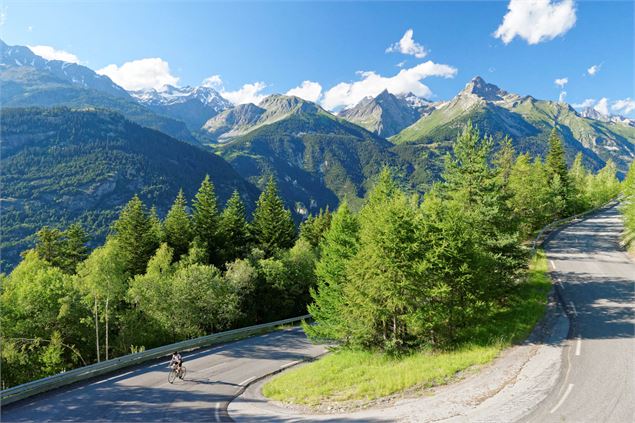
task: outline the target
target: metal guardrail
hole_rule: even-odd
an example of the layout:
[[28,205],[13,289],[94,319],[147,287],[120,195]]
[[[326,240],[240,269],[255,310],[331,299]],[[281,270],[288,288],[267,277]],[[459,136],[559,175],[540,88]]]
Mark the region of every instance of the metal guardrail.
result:
[[567,225],[583,218],[588,215],[603,209],[612,207],[619,203],[619,197],[615,197],[603,205],[572,216],[557,220],[548,224],[541,229],[534,239],[532,243],[531,256],[535,255],[536,249],[542,245],[551,233],[552,231],[565,225]]
[[0,391],[0,407],[40,393],[98,376],[148,361],[168,356],[174,351],[184,351],[191,350],[233,340],[246,335],[256,334],[262,330],[274,328],[281,325],[295,323],[308,319],[310,315],[303,316],[226,331],[151,349],[146,351],[130,354],[98,363],[73,369],[62,373],[33,381]]

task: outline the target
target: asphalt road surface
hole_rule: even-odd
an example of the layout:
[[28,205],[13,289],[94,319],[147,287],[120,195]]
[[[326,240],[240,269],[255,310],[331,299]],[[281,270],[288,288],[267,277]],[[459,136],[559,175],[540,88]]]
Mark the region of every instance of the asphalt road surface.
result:
[[206,349],[183,354],[187,374],[183,381],[177,379],[172,385],[168,383],[168,360],[128,369],[97,379],[74,385],[3,407],[0,416],[2,422],[25,421],[96,421],[139,422],[162,421],[231,421],[226,412],[227,405],[251,380],[324,353],[324,347],[310,343],[300,328],[293,328]]
[[559,383],[552,395],[540,404],[527,420],[533,422],[601,422],[630,423],[635,422],[635,263],[619,246],[619,237],[623,228],[618,210],[614,207],[581,222],[565,228],[555,235],[545,248],[554,280],[560,282],[558,286],[572,322],[567,345],[563,352],[563,365]]

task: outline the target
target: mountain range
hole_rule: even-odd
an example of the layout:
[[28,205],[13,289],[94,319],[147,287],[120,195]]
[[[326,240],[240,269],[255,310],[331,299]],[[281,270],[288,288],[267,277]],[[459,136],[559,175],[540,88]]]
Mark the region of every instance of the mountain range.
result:
[[222,200],[237,188],[250,207],[270,175],[275,175],[287,206],[293,210],[296,220],[327,206],[333,208],[345,198],[353,208],[358,207],[383,166],[391,166],[403,186],[412,192],[423,192],[440,176],[443,160],[460,130],[470,121],[498,141],[509,135],[517,151],[543,157],[546,153],[548,134],[555,125],[564,140],[567,158],[570,162],[580,151],[588,167],[598,169],[611,158],[623,174],[635,156],[635,124],[627,118],[603,115],[593,109],[577,111],[567,104],[510,93],[477,77],[468,82],[464,89],[448,101],[433,102],[410,94],[397,95],[384,91],[334,115],[317,104],[294,96],[273,94],[256,104],[233,105],[211,87],[164,87],[158,90],[128,92],[109,79],[82,65],[43,59],[24,46],[9,46],[0,41],[0,112],[2,119],[2,215],[3,255],[13,265],[19,251],[32,243],[34,232],[43,224],[62,224],[78,218],[101,237],[118,210],[136,192],[164,214],[180,187],[190,196],[208,172],[218,188]]

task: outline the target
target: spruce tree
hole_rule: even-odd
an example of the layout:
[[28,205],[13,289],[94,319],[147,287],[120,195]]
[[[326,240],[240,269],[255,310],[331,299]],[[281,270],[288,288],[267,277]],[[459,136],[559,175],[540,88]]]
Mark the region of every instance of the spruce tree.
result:
[[214,186],[207,174],[197,193],[193,202],[193,229],[194,237],[198,239],[200,243],[206,251],[207,262],[219,266],[222,264],[221,251],[222,244],[221,235],[219,228],[219,222],[220,218]]
[[232,262],[236,259],[245,257],[249,250],[250,239],[246,214],[245,206],[240,197],[238,191],[234,191],[221,215],[220,219],[224,242],[223,249],[223,262]]
[[192,234],[190,217],[187,211],[187,203],[183,191],[179,190],[176,198],[164,221],[164,228],[168,245],[172,248],[175,260],[177,260],[183,255],[187,253],[192,238]]
[[159,244],[165,241],[165,234],[163,226],[163,223],[159,217],[157,210],[155,206],[153,206],[150,211],[150,220],[154,235],[157,240]]
[[268,257],[275,255],[278,251],[292,247],[296,237],[296,231],[290,210],[286,209],[282,200],[279,196],[277,186],[273,177],[270,178],[265,189],[259,197],[251,226],[251,231],[255,239],[257,245],[264,253]]
[[567,214],[569,206],[570,185],[564,147],[561,139],[555,126],[551,132],[549,138],[549,150],[545,161],[546,169],[550,177],[552,183],[552,187],[555,197],[553,202],[564,205],[557,212],[556,217],[561,217]]
[[61,261],[61,267],[67,274],[74,274],[76,271],[77,265],[88,257],[88,249],[87,245],[89,238],[80,223],[73,223],[63,232],[64,239],[62,248],[63,254]]
[[40,258],[46,261],[53,266],[60,267],[62,266],[63,247],[63,234],[59,229],[46,226],[44,226],[36,234],[37,238],[35,246],[35,250]]
[[317,325],[305,325],[304,329],[308,336],[314,339],[325,339],[344,340],[348,331],[345,316],[347,312],[344,295],[344,288],[348,282],[346,273],[350,260],[357,253],[359,246],[359,225],[357,217],[351,212],[346,202],[342,202],[332,217],[330,228],[325,232],[324,237],[320,245],[321,253],[319,261],[316,265],[317,287],[309,292],[314,302],[307,308]]
[[331,214],[327,206],[326,210],[321,209],[318,215],[311,215],[300,225],[300,237],[310,243],[312,247],[317,248],[320,243],[323,239],[331,224]]
[[158,247],[159,242],[147,209],[144,203],[143,203],[136,194],[124,207],[121,212],[118,219],[113,225],[113,235],[118,242],[119,248],[121,248],[125,264],[125,269],[128,274],[135,275],[144,273],[148,262]]

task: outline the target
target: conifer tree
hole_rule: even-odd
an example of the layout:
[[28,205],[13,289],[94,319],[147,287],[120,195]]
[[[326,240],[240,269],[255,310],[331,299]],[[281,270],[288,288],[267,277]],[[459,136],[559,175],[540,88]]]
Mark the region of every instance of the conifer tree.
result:
[[187,253],[192,237],[191,221],[187,209],[187,203],[183,191],[179,190],[176,198],[164,221],[164,228],[168,245],[172,248],[175,260],[178,260],[183,255]]
[[159,244],[165,241],[165,234],[163,226],[163,223],[159,217],[157,210],[155,206],[153,206],[150,211],[150,220],[154,235],[157,240]]
[[63,234],[59,229],[46,226],[44,226],[36,234],[37,238],[35,246],[35,250],[40,258],[46,261],[50,264],[57,267],[61,267],[62,263],[61,262],[63,251]]
[[581,152],[578,152],[569,172],[569,176],[571,192],[569,196],[570,200],[570,211],[573,213],[579,213],[587,209],[589,205],[589,199],[587,195],[587,187],[589,175],[583,164],[582,159],[583,157]]
[[549,138],[549,150],[546,158],[545,165],[547,171],[550,176],[552,187],[555,197],[554,202],[563,206],[557,210],[556,217],[561,217],[567,214],[569,202],[570,188],[569,176],[567,166],[564,147],[561,139],[555,126],[551,132]]
[[270,177],[266,187],[260,196],[253,215],[253,220],[251,226],[251,231],[259,248],[264,252],[267,257],[271,257],[282,249],[286,249],[292,247],[296,237],[296,231],[290,210],[286,209],[282,200],[279,196],[277,186],[273,177]]
[[113,227],[114,236],[117,241],[124,258],[126,272],[131,275],[141,274],[145,272],[146,266],[148,262],[158,247],[159,243],[148,212],[146,207],[136,194],[124,207],[121,212],[117,221],[114,222]]
[[74,274],[76,271],[77,265],[88,257],[88,250],[87,243],[89,239],[81,224],[77,223],[73,223],[63,232],[64,239],[62,248],[63,254],[61,261],[61,267],[67,274]]
[[344,200],[333,215],[330,227],[325,233],[320,246],[321,252],[320,259],[316,265],[317,287],[310,291],[313,303],[307,307],[317,325],[305,325],[304,329],[308,336],[315,339],[331,339],[340,340],[345,338],[347,331],[345,315],[347,313],[344,295],[344,288],[348,282],[346,273],[351,258],[355,256],[359,247],[359,225],[357,217],[351,212],[346,202]]
[[318,215],[311,215],[300,225],[300,237],[310,243],[316,249],[323,239],[330,226],[331,220],[331,214],[327,206],[326,210],[321,209]]
[[219,226],[220,215],[219,215],[217,199],[215,192],[214,186],[207,174],[197,193],[193,202],[193,233],[205,250],[207,258],[206,262],[219,266],[222,264],[221,251],[222,246],[221,233]]
[[223,249],[223,260],[225,263],[234,261],[239,258],[244,258],[249,250],[250,239],[245,207],[239,195],[238,191],[234,191],[221,215],[220,226],[222,229],[224,242]]

